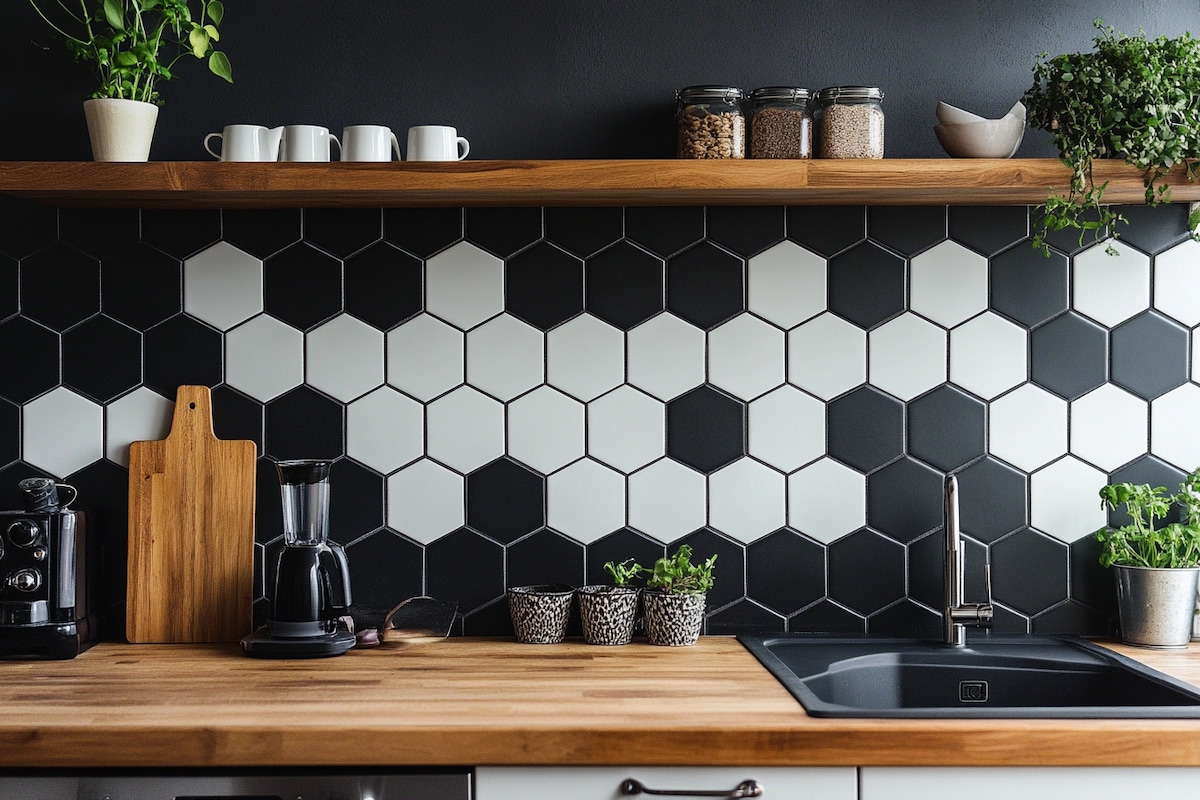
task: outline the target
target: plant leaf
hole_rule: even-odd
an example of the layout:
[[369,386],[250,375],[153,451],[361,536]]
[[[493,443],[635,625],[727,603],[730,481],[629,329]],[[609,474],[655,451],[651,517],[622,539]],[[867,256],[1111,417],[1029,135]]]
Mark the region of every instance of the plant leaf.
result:
[[125,25],[123,11],[121,7],[116,0],[103,0],[102,8],[105,20],[109,26],[116,30],[121,31],[125,31]]
[[220,52],[214,51],[209,58],[208,64],[211,72],[216,75],[231,83],[233,82],[231,65],[226,55]]

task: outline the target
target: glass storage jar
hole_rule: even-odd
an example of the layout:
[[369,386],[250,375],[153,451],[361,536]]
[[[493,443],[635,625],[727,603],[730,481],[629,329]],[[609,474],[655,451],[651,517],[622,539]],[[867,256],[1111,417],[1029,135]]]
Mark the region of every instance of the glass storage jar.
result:
[[853,86],[836,86],[823,89],[817,94],[818,107],[815,116],[821,158],[851,158],[882,159],[884,154],[884,113],[881,106],[883,94],[877,87]]
[[743,91],[734,87],[712,86],[692,86],[677,91],[676,131],[677,135],[677,157],[682,158],[745,158],[745,120],[739,104]]
[[812,130],[813,120],[808,107],[810,92],[804,88],[780,86],[757,88],[748,96],[752,104],[749,116],[750,158],[808,159],[812,157]]

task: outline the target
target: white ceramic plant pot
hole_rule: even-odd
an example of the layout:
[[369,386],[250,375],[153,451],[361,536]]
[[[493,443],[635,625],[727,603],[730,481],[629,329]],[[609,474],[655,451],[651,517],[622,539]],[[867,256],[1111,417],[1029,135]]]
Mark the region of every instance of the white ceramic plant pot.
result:
[[84,108],[94,161],[101,162],[144,162],[148,160],[159,107],[151,103],[132,100],[103,98],[84,101]]

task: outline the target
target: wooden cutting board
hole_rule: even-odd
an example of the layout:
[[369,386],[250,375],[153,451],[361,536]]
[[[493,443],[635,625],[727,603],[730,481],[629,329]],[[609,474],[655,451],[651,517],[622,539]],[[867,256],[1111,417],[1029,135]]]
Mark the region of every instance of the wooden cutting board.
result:
[[252,613],[256,446],[252,440],[218,440],[213,431],[210,390],[204,386],[179,386],[171,430],[166,440],[133,442],[130,447],[129,480],[129,529],[126,634],[131,643],[233,642],[252,631]]

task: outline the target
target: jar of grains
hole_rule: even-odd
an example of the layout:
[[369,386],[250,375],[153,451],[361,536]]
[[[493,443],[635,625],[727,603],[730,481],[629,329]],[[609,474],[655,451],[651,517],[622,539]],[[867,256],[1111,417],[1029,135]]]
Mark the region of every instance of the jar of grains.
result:
[[881,105],[883,94],[877,87],[839,86],[822,89],[817,95],[818,108],[815,115],[819,144],[819,157],[824,158],[853,158],[882,159],[884,154],[884,115]]
[[802,88],[776,86],[756,88],[749,96],[752,105],[749,117],[750,139],[750,158],[808,159],[812,157],[812,128],[813,120],[808,108],[809,90]]
[[743,93],[739,88],[716,86],[693,86],[678,90],[677,95],[676,128],[677,134],[677,157],[682,158],[727,158],[742,159],[745,155],[745,120],[739,105]]

